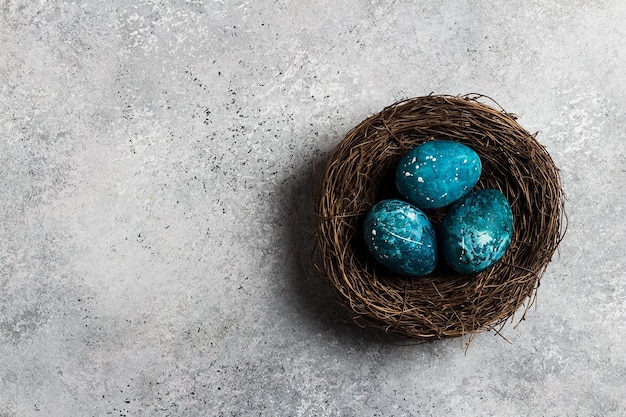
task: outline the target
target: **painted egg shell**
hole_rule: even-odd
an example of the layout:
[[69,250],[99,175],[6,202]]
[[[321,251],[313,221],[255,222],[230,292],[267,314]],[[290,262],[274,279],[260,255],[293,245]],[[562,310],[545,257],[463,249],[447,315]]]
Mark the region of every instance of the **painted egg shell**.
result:
[[466,274],[480,272],[490,267],[502,258],[510,244],[513,232],[513,219],[511,207],[504,194],[495,189],[484,189],[470,193],[450,207],[448,212],[444,218],[439,233],[439,246],[441,259],[455,271]]
[[476,184],[481,174],[482,168],[482,163],[477,153],[469,147],[458,142],[446,140],[436,140],[420,144],[405,154],[397,165],[395,178],[398,191],[409,202],[422,209],[435,209],[449,205],[467,194]]
[[369,250],[378,261],[389,269],[399,274],[413,276],[425,275],[433,271],[437,262],[436,234],[428,218],[421,210],[401,200],[390,199],[382,201],[373,206],[365,218],[363,231],[366,244]]

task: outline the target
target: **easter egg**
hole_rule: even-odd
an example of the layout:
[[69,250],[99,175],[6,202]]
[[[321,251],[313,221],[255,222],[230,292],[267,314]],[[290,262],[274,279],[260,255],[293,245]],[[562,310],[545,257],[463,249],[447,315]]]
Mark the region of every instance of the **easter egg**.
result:
[[449,205],[465,195],[475,186],[481,174],[482,168],[482,163],[477,153],[469,147],[461,143],[448,140],[435,140],[423,143],[412,149],[403,156],[396,168],[395,178],[398,191],[407,201],[422,209],[435,209]]
[[421,210],[406,202],[394,199],[389,199],[380,202],[373,206],[365,218],[363,230],[364,240],[369,251],[382,265],[395,272],[403,275],[414,276],[425,275],[433,271],[437,263],[437,253],[436,234],[429,219]]
[[513,233],[513,217],[511,207],[504,194],[495,189],[483,189],[468,194],[449,208],[447,213],[443,220],[438,234],[439,254],[442,260],[451,268],[460,273],[469,274],[483,271],[493,265],[503,257],[510,244]]

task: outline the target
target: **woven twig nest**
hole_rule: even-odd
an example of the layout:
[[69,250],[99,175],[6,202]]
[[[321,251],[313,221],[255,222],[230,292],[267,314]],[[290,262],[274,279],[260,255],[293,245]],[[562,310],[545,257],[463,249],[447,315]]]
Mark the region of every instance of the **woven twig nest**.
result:
[[[470,335],[493,329],[497,331],[523,307],[522,319],[534,300],[541,276],[563,237],[564,201],[558,170],[544,147],[515,121],[515,116],[482,103],[483,96],[455,96],[431,95],[398,102],[365,120],[348,133],[331,154],[318,182],[315,205],[316,215],[316,265],[335,291],[339,302],[348,310],[353,321],[362,327],[371,326],[417,339],[428,340]],[[397,275],[378,264],[368,252],[362,238],[363,217],[375,203],[385,198],[397,198],[393,179],[396,165],[403,155],[418,144],[435,139],[453,140],[468,145],[478,153],[483,165],[483,172],[475,189],[497,188],[508,197],[514,216],[514,235],[508,251],[496,265],[479,274],[462,275],[439,265],[432,274],[421,277],[408,277]],[[445,213],[445,208],[427,212],[436,229]]]

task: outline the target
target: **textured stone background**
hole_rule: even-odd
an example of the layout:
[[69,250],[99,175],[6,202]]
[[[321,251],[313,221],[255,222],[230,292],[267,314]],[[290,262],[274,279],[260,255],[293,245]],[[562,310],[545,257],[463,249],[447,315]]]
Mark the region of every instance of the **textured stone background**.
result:
[[[1,0],[0,17],[0,416],[408,416],[412,415],[623,416],[626,412],[626,304],[625,257],[626,123],[626,3],[621,0],[431,1],[142,0],[70,1]],[[478,92],[494,97],[546,146],[560,169],[568,200],[569,230],[560,252],[544,275],[537,304],[520,326],[503,330],[510,344],[492,333],[478,335],[466,353],[460,339],[412,347],[395,346],[348,324],[321,281],[310,270],[313,170],[350,128],[396,100],[433,92],[455,94]]]

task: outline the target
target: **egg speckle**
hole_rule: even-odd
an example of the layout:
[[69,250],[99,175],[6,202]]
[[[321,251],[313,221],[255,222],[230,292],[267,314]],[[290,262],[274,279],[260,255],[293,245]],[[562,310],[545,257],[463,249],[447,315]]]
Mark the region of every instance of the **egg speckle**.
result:
[[435,232],[428,218],[422,211],[408,203],[400,200],[391,199],[379,202],[369,211],[364,221],[363,234],[367,248],[377,261],[389,269],[402,275],[415,276],[425,275],[433,271],[437,263],[437,244]]
[[458,272],[466,274],[481,272],[492,266],[502,258],[510,244],[513,234],[513,217],[511,208],[505,196],[500,191],[493,189],[485,189],[470,193],[450,207],[442,223],[438,234],[439,252],[441,259],[451,268]]
[[396,186],[401,195],[409,202],[421,209],[433,209],[448,206],[469,192],[477,182],[482,172],[482,163],[477,153],[469,147],[458,142],[447,140],[435,140],[420,144],[405,154],[398,164],[396,170]]

